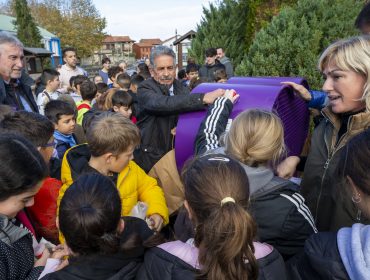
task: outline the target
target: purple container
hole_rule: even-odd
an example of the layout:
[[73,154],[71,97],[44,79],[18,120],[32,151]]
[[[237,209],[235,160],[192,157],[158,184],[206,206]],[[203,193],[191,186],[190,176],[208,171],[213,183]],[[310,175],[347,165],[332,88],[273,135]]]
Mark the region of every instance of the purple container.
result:
[[[279,84],[282,81],[292,81],[308,87],[307,82],[301,78],[249,78],[235,77],[230,79],[228,83],[223,84],[219,83],[203,83],[193,89],[192,94],[203,93],[209,92],[219,88],[226,89],[234,89],[241,96],[235,106],[229,118],[234,119],[238,114],[247,109],[256,108],[264,109],[276,112],[282,120],[284,128],[284,136],[289,155],[300,155],[308,132],[309,122],[309,112],[307,107],[307,103],[295,95],[291,87]],[[175,145],[177,165],[180,171],[184,163],[188,158],[194,155],[194,143],[196,135],[200,125],[206,114],[206,110],[186,113],[180,115],[176,131]],[[231,81],[236,81],[236,83],[231,83]]]

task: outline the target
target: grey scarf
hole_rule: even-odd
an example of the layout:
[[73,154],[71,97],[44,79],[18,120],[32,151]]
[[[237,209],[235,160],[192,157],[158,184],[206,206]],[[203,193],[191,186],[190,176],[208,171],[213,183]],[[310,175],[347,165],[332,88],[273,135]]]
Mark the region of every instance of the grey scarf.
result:
[[0,240],[8,245],[12,245],[15,242],[23,237],[29,233],[26,229],[21,228],[13,224],[13,222],[9,220],[9,218],[4,215],[0,214]]

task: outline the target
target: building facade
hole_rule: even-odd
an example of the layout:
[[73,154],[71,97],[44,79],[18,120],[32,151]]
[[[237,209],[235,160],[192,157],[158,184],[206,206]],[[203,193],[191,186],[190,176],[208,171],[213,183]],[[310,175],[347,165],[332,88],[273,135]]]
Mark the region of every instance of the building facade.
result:
[[136,43],[133,45],[133,49],[135,54],[135,58],[138,59],[142,59],[147,58],[150,56],[151,48],[154,46],[163,44],[162,43],[162,41],[158,38],[154,38],[156,39],[142,39],[138,42],[140,43]]

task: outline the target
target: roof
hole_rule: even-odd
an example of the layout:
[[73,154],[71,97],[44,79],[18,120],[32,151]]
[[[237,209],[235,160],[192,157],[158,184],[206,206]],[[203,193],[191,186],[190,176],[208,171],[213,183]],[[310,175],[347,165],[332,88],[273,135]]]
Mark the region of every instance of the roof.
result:
[[142,39],[138,42],[141,43],[152,45],[161,45],[162,43],[162,42],[159,38],[156,38],[152,39]]
[[24,50],[25,55],[29,54],[28,53],[39,56],[47,56],[47,57],[51,56],[52,52],[50,52],[50,51],[43,48],[33,48],[25,47]]
[[[2,31],[6,31],[14,33],[18,32],[17,31],[14,24],[13,25],[13,21],[15,21],[15,18],[13,17],[2,14],[0,14],[0,30]],[[42,37],[42,38],[47,39],[58,37],[45,29],[38,26],[37,25],[38,30],[39,30]]]
[[147,43],[135,43],[134,45],[138,46],[139,47],[153,47],[153,44]]
[[103,43],[113,43],[118,42],[116,43],[121,42],[135,42],[135,40],[133,40],[128,36],[106,36],[104,40],[103,39]]
[[196,36],[196,32],[192,30],[191,30],[185,34],[176,40],[175,40],[173,44],[176,45],[180,43],[186,39],[191,39]]
[[163,44],[167,42],[172,41],[172,40],[178,38],[176,37],[181,37],[181,35],[176,35],[174,36],[173,36],[169,38],[162,41],[162,45]]

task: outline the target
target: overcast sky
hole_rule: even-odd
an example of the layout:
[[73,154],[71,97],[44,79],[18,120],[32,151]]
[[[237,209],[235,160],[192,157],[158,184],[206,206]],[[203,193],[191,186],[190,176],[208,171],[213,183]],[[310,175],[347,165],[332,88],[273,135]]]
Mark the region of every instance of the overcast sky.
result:
[[191,30],[196,31],[196,27],[201,21],[203,6],[209,7],[209,2],[216,3],[218,0],[126,0],[92,0],[95,6],[102,16],[106,18],[107,22],[106,32],[111,35],[126,35],[137,41],[143,38],[159,38],[163,40],[167,39],[175,35],[175,30],[177,29],[178,34],[182,35]]

